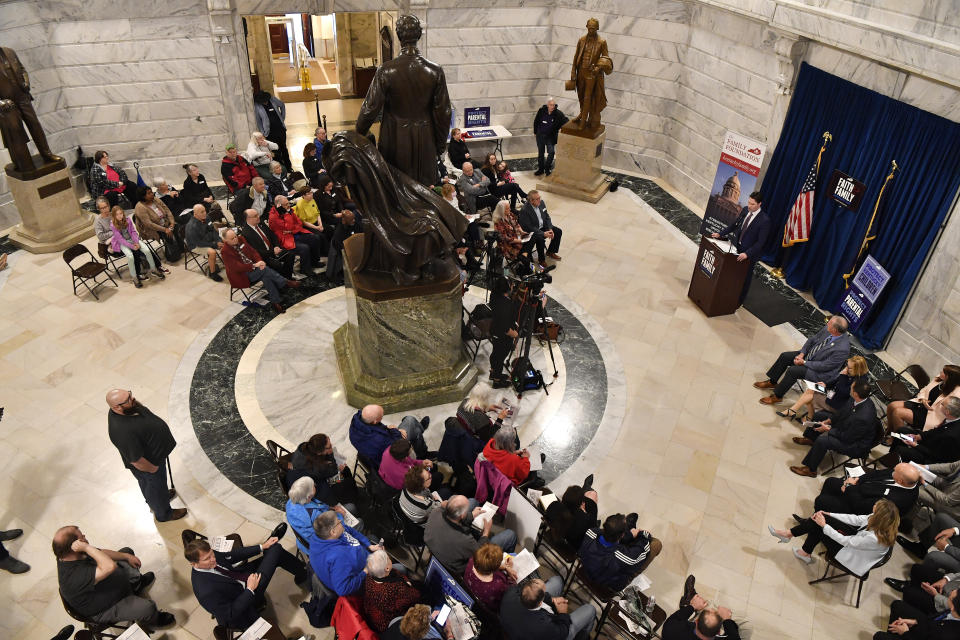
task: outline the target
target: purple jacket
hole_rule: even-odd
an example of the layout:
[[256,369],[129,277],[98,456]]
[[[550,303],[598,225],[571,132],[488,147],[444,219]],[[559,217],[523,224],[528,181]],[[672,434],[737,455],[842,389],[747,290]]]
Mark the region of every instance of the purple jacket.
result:
[[509,478],[499,471],[491,461],[478,458],[474,464],[474,468],[477,485],[475,497],[479,504],[489,501],[499,506],[498,512],[502,515],[506,514],[512,483]]
[[140,239],[132,219],[126,217],[127,226],[127,230],[132,240],[132,244],[126,240],[118,229],[111,223],[111,227],[113,235],[111,241],[111,250],[114,252],[120,252],[123,245],[132,250],[136,244],[140,244]]

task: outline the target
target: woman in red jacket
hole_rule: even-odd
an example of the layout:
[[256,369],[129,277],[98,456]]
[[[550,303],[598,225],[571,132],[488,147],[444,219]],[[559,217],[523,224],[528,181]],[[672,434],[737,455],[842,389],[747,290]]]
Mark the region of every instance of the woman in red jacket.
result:
[[[531,480],[531,486],[536,487],[544,485],[545,481],[537,476],[536,471],[530,471],[529,451],[525,449],[518,452],[517,436],[515,429],[508,427],[501,427],[483,449],[483,456],[488,460],[516,486]],[[544,459],[543,453],[540,461]]]
[[279,239],[281,247],[285,250],[296,251],[300,257],[300,269],[303,274],[309,276],[314,275],[313,266],[318,265],[323,255],[323,237],[309,232],[303,226],[302,221],[290,207],[288,199],[282,195],[278,195],[275,200],[276,205],[269,210],[268,226]]

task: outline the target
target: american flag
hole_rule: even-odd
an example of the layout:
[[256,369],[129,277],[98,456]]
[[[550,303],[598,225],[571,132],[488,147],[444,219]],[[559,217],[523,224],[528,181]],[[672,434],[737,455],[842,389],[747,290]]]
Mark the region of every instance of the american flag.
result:
[[812,212],[814,203],[815,185],[818,171],[819,161],[819,156],[818,161],[812,166],[804,183],[789,213],[784,230],[784,234],[782,242],[782,247],[789,247],[796,243],[808,241],[812,222]]

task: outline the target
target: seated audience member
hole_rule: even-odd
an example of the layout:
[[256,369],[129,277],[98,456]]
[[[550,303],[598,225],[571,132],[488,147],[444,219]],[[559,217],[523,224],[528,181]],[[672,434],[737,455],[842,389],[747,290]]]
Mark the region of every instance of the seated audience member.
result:
[[926,469],[937,476],[933,481],[924,483],[919,490],[918,501],[920,505],[928,507],[935,512],[952,517],[956,520],[960,520],[960,460],[952,462],[926,465]]
[[303,157],[302,166],[304,175],[312,187],[316,188],[320,188],[319,179],[325,171],[322,165],[321,157],[317,154],[315,143],[307,143],[303,150]]
[[471,156],[468,148],[462,137],[462,131],[458,128],[454,128],[451,132],[451,137],[448,146],[448,153],[449,159],[453,167],[462,167],[467,162],[471,160]]
[[185,245],[188,250],[199,250],[198,253],[206,253],[208,266],[208,277],[217,282],[222,282],[222,277],[218,274],[217,259],[217,252],[223,245],[220,234],[207,220],[207,211],[200,203],[193,207],[193,216],[188,222],[185,229]]
[[[693,590],[694,576],[688,576],[686,584],[690,588],[685,590],[678,609],[666,619],[662,632],[663,640],[712,640],[719,638],[726,640],[740,640],[739,626],[732,618],[732,612],[726,607],[709,608],[707,601]],[[691,620],[693,613],[697,613],[695,619]]]
[[230,207],[235,219],[239,221],[244,218],[241,214],[248,209],[254,209],[258,214],[262,221],[266,221],[269,212],[271,199],[268,192],[264,179],[258,176],[251,182],[250,187],[242,189],[236,194],[234,200],[231,202]]
[[[419,465],[432,472],[433,464],[430,460],[419,460],[410,456],[412,448],[410,441],[401,438],[393,441],[382,453],[378,470],[380,476],[388,486],[399,491],[403,489],[405,475],[409,469]],[[435,473],[430,486],[431,490],[439,490],[443,478],[441,473]]]
[[240,228],[241,235],[257,252],[270,268],[277,272],[287,279],[292,279],[294,262],[296,254],[294,252],[284,251],[280,245],[279,240],[267,224],[261,221],[260,215],[253,207],[245,210],[242,217],[245,221]]
[[942,613],[936,614],[924,615],[922,611],[902,600],[895,600],[892,604],[887,631],[879,631],[873,635],[873,640],[895,640],[899,639],[914,640],[955,640],[960,632],[960,591],[954,590],[947,601],[948,609]]
[[279,145],[269,140],[259,131],[254,131],[243,155],[262,178],[268,179],[270,175],[270,164],[274,159],[274,152],[279,151]]
[[503,550],[495,544],[487,543],[478,548],[468,562],[464,576],[464,583],[472,595],[491,611],[495,612],[499,611],[501,600],[506,590],[517,583],[517,574],[513,567],[513,556],[504,556]]
[[318,126],[315,130],[313,143],[317,158],[322,158],[323,148],[327,140],[327,131],[322,127]]
[[320,218],[325,234],[332,234],[333,230],[340,222],[344,213],[351,208],[336,190],[334,181],[327,173],[319,177],[319,189],[314,195]]
[[383,550],[381,546],[372,544],[364,535],[355,529],[344,524],[338,514],[332,511],[327,511],[317,516],[313,523],[315,537],[310,540],[310,564],[319,580],[329,589],[341,596],[356,593],[362,589],[366,574],[366,564],[369,553],[378,550]]
[[[422,640],[426,638],[431,629],[431,610],[428,605],[418,604],[409,608],[403,616],[394,618],[387,629],[379,635],[379,640]],[[445,634],[446,640],[454,640],[448,629]]]
[[135,196],[137,185],[128,179],[123,169],[117,168],[109,163],[109,155],[106,151],[98,150],[94,156],[94,162],[90,168],[90,192],[93,199],[105,195],[112,206],[116,206],[120,195],[126,196],[131,205],[137,201]]
[[464,197],[464,207],[467,214],[477,214],[478,202],[482,197],[486,203],[494,199],[490,191],[490,180],[480,172],[474,170],[472,163],[468,162],[462,163],[463,173],[457,183],[457,188]]
[[917,394],[913,399],[905,401],[893,401],[887,405],[888,428],[892,431],[897,431],[907,424],[918,430],[926,430],[934,427],[943,420],[929,410],[944,398],[949,396],[960,397],[960,366],[948,364],[944,366],[941,372],[925,387],[919,390]]
[[319,210],[312,190],[309,186],[305,186],[298,193],[300,197],[294,207],[295,214],[300,218],[303,225],[304,226],[324,239],[324,246],[326,246],[326,241],[327,235],[320,219]]
[[322,238],[305,230],[300,219],[293,211],[287,198],[281,195],[276,197],[274,206],[269,210],[268,223],[271,229],[280,241],[282,248],[289,251],[296,251],[300,258],[300,270],[304,275],[311,276],[315,274],[313,267],[319,265],[320,261],[327,258],[322,252],[323,244]]
[[913,564],[909,573],[909,579],[903,580],[890,577],[884,578],[884,582],[898,592],[903,593],[903,601],[928,615],[939,615],[948,611],[950,607],[949,600],[953,597],[952,593],[960,588],[960,573],[951,573],[943,574],[939,569],[923,564]]
[[523,247],[522,237],[524,232],[514,214],[509,208],[506,201],[500,201],[494,208],[492,218],[494,228],[498,235],[498,248],[508,262],[518,259]]
[[883,497],[893,502],[902,514],[907,514],[916,502],[918,493],[920,476],[918,470],[909,464],[901,463],[891,469],[870,471],[859,477],[842,479],[834,477],[828,478],[824,481],[821,491],[814,503],[815,511],[864,515],[872,513],[874,504]]
[[379,549],[367,555],[366,564],[366,575],[363,586],[363,614],[372,629],[378,633],[385,631],[392,619],[404,614],[408,608],[421,600],[422,594],[407,576],[395,569],[386,551]]
[[[509,408],[500,407],[495,400],[495,393],[488,383],[478,382],[471,390],[467,397],[461,402],[457,409],[456,415],[461,424],[477,437],[485,441],[489,440],[502,425],[504,420],[509,414]],[[488,414],[493,412],[497,414],[496,420],[491,420]]]
[[297,478],[306,475],[313,479],[320,499],[330,504],[341,504],[350,512],[356,514],[357,490],[355,481],[347,464],[338,462],[333,444],[328,435],[320,433],[312,436],[305,442],[299,444],[290,456],[291,468],[287,473],[288,481],[292,482]]
[[527,196],[516,182],[510,182],[497,171],[498,162],[495,154],[489,154],[486,159],[480,171],[489,179],[489,189],[490,193],[499,199],[506,197],[510,198],[510,209],[515,211],[518,197],[526,198]]
[[[30,566],[27,564],[10,555],[9,551],[4,547],[3,542],[13,540],[20,537],[23,533],[23,529],[10,529],[12,530],[0,531],[0,569],[13,574],[20,574],[25,573],[30,570]],[[6,254],[0,254],[0,271],[6,266]]]
[[571,486],[567,488],[560,499],[551,503],[546,510],[545,517],[550,529],[551,535],[556,539],[565,541],[573,550],[579,550],[583,543],[587,531],[598,526],[598,493],[592,489],[592,475],[587,477],[583,486]]
[[137,192],[137,203],[134,210],[134,216],[140,236],[146,240],[170,242],[177,246],[179,252],[183,250],[180,240],[175,232],[175,222],[172,212],[161,199],[157,198],[153,190],[148,187],[138,187]]
[[[798,420],[803,416],[807,420],[813,420],[816,413],[822,412],[835,413],[845,405],[850,396],[850,386],[855,382],[860,381],[869,382],[868,367],[865,359],[861,356],[852,356],[841,371],[839,376],[829,384],[825,384],[822,392],[807,388],[800,397],[790,408],[775,412],[780,416]],[[805,414],[797,413],[802,407],[806,407]]]
[[456,193],[456,188],[453,184],[445,183],[440,187],[440,192],[442,199],[459,212],[462,213]]
[[[125,257],[121,251],[112,251],[113,237],[113,229],[111,219],[111,205],[106,197],[102,196],[97,198],[95,202],[99,215],[94,218],[94,231],[99,243],[105,246],[106,251],[110,253],[113,257]],[[134,280],[139,281],[141,273],[141,262],[138,257],[134,262],[135,272],[130,275]],[[138,251],[134,256],[140,255]]]
[[[546,265],[546,256],[558,261],[562,258],[558,255],[562,234],[562,230],[554,225],[545,205],[538,191],[534,190],[528,193],[527,202],[521,210],[518,219],[519,224],[523,231],[533,234],[532,242],[537,248],[539,262],[542,266]],[[549,245],[545,244],[549,239]]]
[[268,294],[268,298],[273,308],[279,313],[285,313],[285,308],[281,303],[280,291],[288,287],[298,288],[300,283],[293,280],[288,280],[268,266],[252,246],[240,238],[233,229],[229,228],[224,232],[221,256],[230,281],[232,286],[246,288],[257,282],[262,282]]
[[508,553],[513,553],[518,537],[512,530],[506,529],[491,537],[492,519],[485,519],[482,531],[476,532],[472,525],[473,519],[481,512],[479,507],[471,509],[471,504],[465,496],[455,495],[448,499],[444,508],[430,510],[424,532],[424,539],[433,556],[455,575],[463,575],[469,560],[479,547],[489,542],[499,546]]
[[176,621],[173,614],[159,610],[155,602],[140,595],[154,580],[154,572],[140,573],[141,561],[130,548],[125,547],[117,551],[92,547],[78,526],[63,526],[55,533],[52,544],[53,552],[57,560],[57,571],[60,595],[69,606],[80,614],[95,621],[108,624],[123,621],[134,621],[143,626],[154,628],[170,626]]
[[500,619],[503,631],[509,640],[573,640],[580,632],[591,630],[596,620],[597,610],[592,604],[585,604],[570,613],[568,601],[560,596],[564,584],[559,576],[554,576],[546,582],[536,577],[529,577],[507,590],[503,595],[500,608]]
[[412,416],[405,416],[401,421],[399,426],[382,424],[384,409],[378,405],[367,405],[353,415],[349,429],[349,439],[365,463],[371,465],[372,469],[377,469],[384,451],[397,439],[404,438],[410,442],[418,458],[425,460],[428,456],[428,451],[422,435],[429,426],[429,416],[418,420]]
[[759,400],[764,404],[775,404],[781,402],[783,397],[796,381],[805,379],[814,382],[831,383],[838,377],[841,369],[849,357],[850,342],[847,334],[848,322],[843,316],[835,315],[830,318],[825,327],[806,341],[799,351],[782,352],[766,375],[768,379],[756,382],[753,386],[759,389],[773,389],[772,395]]
[[181,204],[180,192],[172,188],[168,183],[165,178],[159,176],[152,179],[152,184],[158,198],[164,203],[174,216],[182,212],[186,207]]
[[288,493],[288,500],[285,506],[286,520],[297,534],[297,546],[305,554],[309,555],[309,542],[314,538],[313,522],[317,516],[331,510],[338,514],[338,519],[342,520],[347,510],[343,505],[329,505],[316,498],[316,486],[313,480],[308,476],[304,476],[293,482]]
[[923,560],[925,566],[947,573],[960,572],[960,521],[946,514],[938,513],[933,516],[931,523],[920,531],[918,535],[918,542],[911,541],[904,536],[898,535],[895,541],[911,554]]
[[220,205],[214,197],[203,175],[196,164],[188,164],[183,166],[187,173],[180,194],[180,205],[183,209],[192,208],[198,204],[203,205],[207,212],[212,222],[219,223],[225,221],[225,216]]
[[243,156],[239,154],[236,145],[231,143],[226,146],[226,154],[221,161],[221,176],[231,192],[236,192],[251,185],[253,178],[258,177],[258,172]]
[[624,588],[653,561],[662,549],[662,543],[649,532],[636,527],[636,513],[629,516],[614,514],[606,518],[601,528],[588,528],[578,552],[584,570],[591,579],[615,591],[619,591]]
[[881,499],[874,504],[871,515],[855,515],[818,511],[789,530],[779,530],[768,525],[768,531],[782,543],[787,543],[794,537],[807,536],[800,550],[794,549],[793,554],[805,564],[815,563],[812,553],[821,541],[831,556],[842,565],[858,575],[862,575],[873,567],[894,544],[900,521],[899,511],[892,501]]
[[[284,549],[274,535],[261,544],[243,547],[226,552],[214,551],[206,539],[197,539],[187,543],[184,548],[184,557],[192,565],[191,580],[193,591],[200,605],[215,618],[218,624],[234,629],[246,629],[261,616],[259,609],[265,602],[265,593],[277,569],[281,568],[293,575],[296,583],[301,584],[309,580],[309,572],[305,564]],[[267,638],[284,638],[273,623],[272,635],[268,633]],[[262,557],[255,561],[251,560],[237,568],[231,568],[238,563],[253,558],[262,552]]]
[[123,209],[118,205],[111,209],[111,225],[112,235],[110,247],[111,251],[123,253],[127,260],[130,273],[136,275],[133,280],[136,288],[142,288],[141,280],[147,277],[137,274],[135,251],[139,252],[145,259],[151,271],[160,279],[165,279],[165,275],[157,266],[152,253],[145,244],[142,244],[132,219],[127,218]]
[[852,383],[847,402],[837,413],[828,418],[805,429],[802,437],[794,437],[793,441],[798,444],[811,446],[810,450],[803,459],[800,466],[789,466],[792,472],[800,476],[816,477],[818,468],[828,451],[834,451],[849,456],[861,455],[869,451],[876,435],[879,421],[873,403],[869,400],[870,386],[866,379]]
[[[332,284],[343,284],[343,260],[342,256],[345,241],[354,234],[362,231],[361,225],[352,210],[344,210],[340,223],[335,226],[330,242],[330,249],[328,255],[327,269],[325,275]],[[324,227],[326,233],[329,227]]]
[[937,401],[936,410],[938,417],[942,416],[942,422],[933,428],[919,433],[905,427],[900,432],[906,434],[909,439],[905,441],[896,437],[890,450],[898,455],[902,461],[926,464],[951,462],[960,459],[960,398],[949,396],[943,402]]
[[517,437],[516,431],[511,427],[501,427],[484,447],[483,456],[488,460],[516,486],[526,482],[530,480],[533,487],[543,486],[545,482],[537,476],[536,471],[530,471],[529,451],[525,449],[518,452]]
[[424,525],[431,511],[446,504],[446,500],[438,499],[433,496],[433,492],[430,487],[433,479],[430,469],[426,464],[420,463],[408,469],[404,476],[404,484],[398,499],[398,504],[404,516],[413,524]]
[[292,199],[298,197],[298,191],[293,185],[293,181],[290,176],[281,164],[276,161],[271,161],[269,165],[269,173],[266,178],[268,191],[272,200],[278,195],[283,195]]
[[[515,179],[510,171],[506,162],[502,160],[496,164],[496,169],[497,175],[502,177],[507,183],[516,183]],[[527,194],[521,190],[519,194],[521,198],[527,199]]]

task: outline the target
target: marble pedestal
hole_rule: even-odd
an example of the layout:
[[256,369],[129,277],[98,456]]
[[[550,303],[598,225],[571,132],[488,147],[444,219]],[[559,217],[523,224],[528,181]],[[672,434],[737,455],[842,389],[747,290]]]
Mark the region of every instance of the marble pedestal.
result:
[[334,339],[339,370],[348,403],[358,408],[368,404],[381,404],[387,414],[460,400],[475,383],[478,371],[466,355],[461,340],[462,294],[458,271],[452,268],[430,281],[410,286],[397,286],[388,274],[354,273],[362,252],[362,233],[345,242],[344,269],[347,301],[348,321],[334,332]]
[[552,173],[538,181],[537,189],[593,203],[598,202],[608,190],[609,183],[601,172],[601,168],[605,135],[602,124],[595,137],[586,137],[569,133],[561,129],[556,147],[555,167]]
[[14,244],[32,253],[48,253],[61,251],[92,236],[93,232],[90,216],[81,209],[73,190],[68,170],[63,166],[33,179],[22,179],[7,173],[7,182],[22,221],[9,233],[9,240]]

